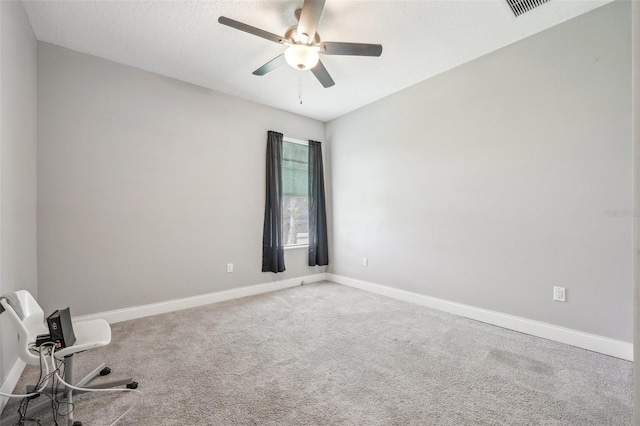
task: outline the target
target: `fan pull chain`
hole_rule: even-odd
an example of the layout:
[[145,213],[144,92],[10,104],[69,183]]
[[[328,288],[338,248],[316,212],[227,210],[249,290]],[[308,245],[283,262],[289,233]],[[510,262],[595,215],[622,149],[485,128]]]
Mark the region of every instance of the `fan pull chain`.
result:
[[301,104],[303,103],[302,96],[302,87],[301,80],[299,77],[298,81],[299,85],[298,84],[299,94],[298,92],[299,103]]

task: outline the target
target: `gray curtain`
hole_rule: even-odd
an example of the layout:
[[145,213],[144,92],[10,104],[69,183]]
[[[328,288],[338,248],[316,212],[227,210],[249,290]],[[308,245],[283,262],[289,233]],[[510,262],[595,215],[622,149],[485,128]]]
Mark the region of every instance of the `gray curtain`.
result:
[[308,175],[309,195],[309,266],[313,266],[317,265],[321,266],[328,265],[329,261],[328,252],[328,243],[326,217],[326,209],[324,183],[322,154],[320,142],[309,140]]
[[272,272],[276,273],[285,271],[284,254],[282,230],[283,188],[282,169],[283,147],[283,134],[269,130],[267,139],[266,162],[266,186],[265,209],[263,236],[262,272]]

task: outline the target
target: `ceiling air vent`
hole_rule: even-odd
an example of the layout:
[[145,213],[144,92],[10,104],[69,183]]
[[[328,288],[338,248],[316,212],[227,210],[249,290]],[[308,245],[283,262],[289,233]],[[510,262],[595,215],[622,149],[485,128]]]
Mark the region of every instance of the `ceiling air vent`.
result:
[[506,0],[510,8],[516,17],[537,7],[549,1],[550,0]]

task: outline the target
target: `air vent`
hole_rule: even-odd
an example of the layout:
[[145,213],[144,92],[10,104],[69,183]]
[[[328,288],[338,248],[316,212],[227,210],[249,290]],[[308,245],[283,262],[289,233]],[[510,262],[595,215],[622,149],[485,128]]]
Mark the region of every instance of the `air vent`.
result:
[[549,1],[550,0],[506,0],[506,1],[516,17],[537,7]]

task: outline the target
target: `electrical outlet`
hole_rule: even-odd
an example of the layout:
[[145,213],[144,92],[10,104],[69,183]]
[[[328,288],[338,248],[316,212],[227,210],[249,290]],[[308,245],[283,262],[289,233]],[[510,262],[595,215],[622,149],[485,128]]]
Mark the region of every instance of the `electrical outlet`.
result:
[[362,266],[367,267],[368,267],[368,258],[364,257],[362,260]]
[[556,301],[565,302],[566,300],[566,292],[564,287],[553,287],[553,300]]
[[232,273],[234,269],[234,267],[233,263],[228,263],[227,266],[227,273]]

